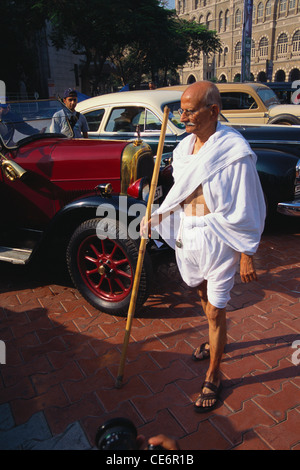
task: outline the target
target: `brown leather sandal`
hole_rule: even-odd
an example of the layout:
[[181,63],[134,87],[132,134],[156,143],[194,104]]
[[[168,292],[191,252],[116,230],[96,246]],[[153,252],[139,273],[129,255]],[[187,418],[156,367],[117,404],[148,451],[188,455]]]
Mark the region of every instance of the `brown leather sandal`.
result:
[[[203,413],[208,412],[212,410],[217,407],[220,392],[221,388],[221,383],[217,386],[211,382],[205,381],[202,386],[202,391],[204,387],[205,388],[208,388],[213,393],[205,393],[201,392],[196,401],[194,404],[194,410],[198,413]],[[212,405],[208,406],[204,406],[202,405],[204,401],[206,401],[207,400],[215,400],[215,401]],[[196,402],[199,401],[200,399],[200,405],[196,405]]]

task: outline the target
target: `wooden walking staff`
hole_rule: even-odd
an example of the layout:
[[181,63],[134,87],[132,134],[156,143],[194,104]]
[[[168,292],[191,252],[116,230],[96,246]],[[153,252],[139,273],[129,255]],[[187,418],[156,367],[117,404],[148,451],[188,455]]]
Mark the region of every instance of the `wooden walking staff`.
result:
[[[121,358],[116,381],[116,387],[121,389],[126,358],[126,354],[130,336],[132,321],[134,316],[137,296],[145,253],[146,250],[147,238],[141,237],[137,263],[135,275],[129,307],[127,318],[125,334]],[[154,169],[151,182],[150,190],[145,217],[148,222],[151,215],[151,210],[157,185],[160,167],[167,124],[170,110],[165,106],[163,120],[157,153]]]

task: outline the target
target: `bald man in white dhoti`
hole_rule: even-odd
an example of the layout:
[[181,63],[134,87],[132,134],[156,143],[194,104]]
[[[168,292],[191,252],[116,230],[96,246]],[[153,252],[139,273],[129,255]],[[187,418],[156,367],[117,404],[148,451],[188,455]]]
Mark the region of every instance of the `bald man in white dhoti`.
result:
[[226,325],[226,308],[234,282],[235,273],[240,262],[240,273],[243,283],[258,279],[252,258],[258,248],[265,221],[265,202],[256,168],[256,156],[245,139],[235,130],[218,122],[218,116],[221,109],[221,100],[217,87],[210,82],[195,82],[183,93],[181,101],[181,122],[185,123],[186,131],[191,134],[178,145],[173,154],[173,170],[174,184],[160,208],[152,214],[148,226],[143,219],[141,226],[141,232],[144,237],[153,227],[170,246],[175,249],[177,264],[183,280],[191,287],[197,287],[203,309],[207,317],[209,326],[209,341],[201,345],[192,355],[195,360],[210,359],[210,364],[199,396],[194,405],[196,412],[204,412],[212,410],[217,404],[221,385],[220,376],[220,363],[227,340]]

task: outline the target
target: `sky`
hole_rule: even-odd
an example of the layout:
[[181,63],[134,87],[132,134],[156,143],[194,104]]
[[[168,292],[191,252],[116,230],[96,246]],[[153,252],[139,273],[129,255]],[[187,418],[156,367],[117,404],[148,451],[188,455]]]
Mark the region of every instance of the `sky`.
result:
[[175,9],[175,0],[168,0],[167,3],[168,3],[168,7],[171,9]]

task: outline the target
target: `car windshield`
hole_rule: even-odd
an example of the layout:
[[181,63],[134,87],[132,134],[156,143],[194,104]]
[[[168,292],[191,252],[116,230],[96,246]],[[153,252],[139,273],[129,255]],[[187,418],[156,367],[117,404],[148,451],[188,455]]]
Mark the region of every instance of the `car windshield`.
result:
[[24,139],[41,137],[45,135],[63,134],[64,136],[73,137],[72,125],[72,118],[70,113],[60,100],[37,100],[35,101],[29,101],[11,102],[4,104],[0,104],[0,136],[6,147],[12,148],[21,145]]
[[268,107],[274,105],[276,105],[281,104],[277,96],[274,92],[273,90],[266,88],[258,88],[257,91],[258,94],[261,99],[267,108]]

